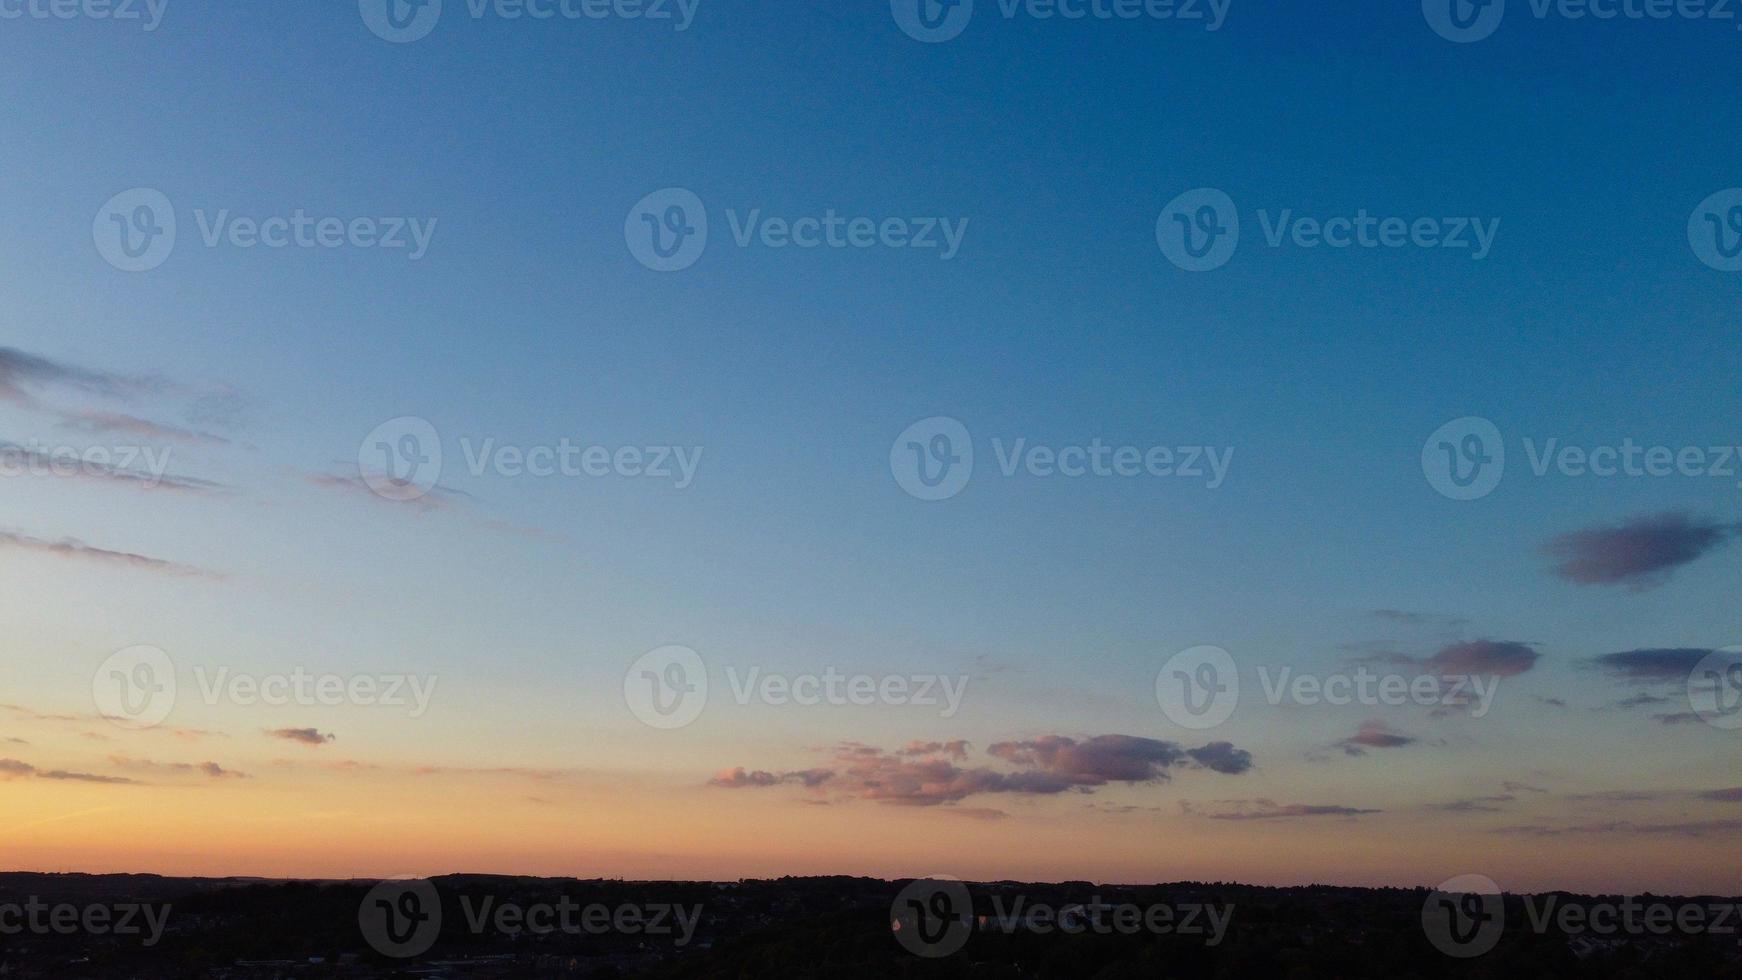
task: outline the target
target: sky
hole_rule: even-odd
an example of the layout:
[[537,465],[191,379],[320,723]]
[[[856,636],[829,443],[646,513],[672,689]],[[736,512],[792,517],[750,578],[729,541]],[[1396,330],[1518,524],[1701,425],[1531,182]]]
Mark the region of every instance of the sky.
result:
[[[130,20],[0,2],[0,80],[7,85],[0,216],[0,864],[21,869],[345,877],[477,872],[724,879],[785,874],[1414,885],[1480,872],[1509,888],[1737,892],[1742,809],[1736,585],[1742,580],[1736,262],[1723,254],[1742,234],[1733,19],[1578,18],[1513,0],[1502,21],[1453,40],[1414,2],[1351,11],[1229,4],[1222,19],[1037,17],[1043,9],[982,0],[930,32],[898,0],[787,7],[719,0],[658,8],[533,4],[547,19],[475,0],[387,12],[379,0],[310,9],[171,0]],[[1324,703],[1274,686],[1288,676],[1481,682],[1481,703]],[[1168,685],[1229,664],[1238,703],[1207,727]],[[838,675],[878,686],[871,703],[790,704],[783,687]],[[379,688],[261,703],[253,688],[304,675]],[[1631,446],[1637,474],[1594,475],[1590,461]],[[1700,460],[1644,471],[1646,448]]]

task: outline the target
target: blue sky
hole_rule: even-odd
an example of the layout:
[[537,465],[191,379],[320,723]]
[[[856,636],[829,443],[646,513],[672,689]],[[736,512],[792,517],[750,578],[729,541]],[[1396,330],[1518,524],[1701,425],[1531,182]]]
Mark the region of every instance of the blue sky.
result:
[[[7,300],[2,345],[71,364],[236,392],[224,450],[188,449],[175,468],[234,487],[220,502],[29,485],[0,502],[0,526],[225,570],[225,585],[50,578],[9,621],[66,655],[63,664],[21,658],[0,672],[47,702],[84,682],[95,651],[143,641],[264,666],[293,656],[339,666],[413,659],[461,680],[469,706],[446,723],[479,734],[506,711],[533,727],[512,749],[598,763],[566,741],[578,731],[621,748],[646,737],[610,716],[623,663],[661,643],[684,643],[724,662],[1013,669],[963,729],[973,738],[1159,725],[1153,706],[1130,701],[1172,651],[1207,642],[1268,662],[1335,664],[1366,641],[1425,658],[1448,636],[1394,631],[1371,612],[1394,608],[1465,619],[1455,638],[1540,643],[1528,690],[1600,701],[1614,692],[1574,662],[1614,651],[1742,643],[1732,599],[1742,556],[1718,548],[1654,588],[1594,587],[1555,577],[1541,547],[1556,535],[1673,511],[1738,521],[1735,480],[1531,478],[1517,440],[1712,446],[1738,443],[1734,322],[1741,279],[1701,265],[1685,237],[1689,212],[1708,194],[1742,184],[1733,146],[1736,33],[1730,23],[1536,20],[1518,0],[1493,38],[1461,46],[1434,35],[1414,3],[1345,10],[1235,5],[1219,32],[1177,23],[1007,20],[986,0],[961,38],[930,46],[905,36],[879,1],[800,9],[706,0],[687,32],[641,21],[475,21],[453,0],[429,38],[388,45],[345,3],[318,10],[173,1],[156,32],[107,21],[5,21],[0,32],[0,79],[15,94],[0,150],[0,286]],[[342,472],[371,428],[400,415],[428,418],[442,434],[461,511],[410,512],[309,489],[308,475]],[[459,471],[459,438],[533,445],[566,437],[608,444],[704,446],[697,483],[473,477]],[[1228,483],[998,478],[991,441],[1234,447]],[[201,246],[194,211],[416,217],[438,221],[429,254]],[[962,253],[735,247],[726,215],[748,213],[968,219]],[[1499,219],[1495,251],[1265,248],[1258,212]],[[889,442],[916,418],[957,417],[975,437],[980,469],[964,494],[936,505],[911,499],[890,476]],[[1422,479],[1422,440],[1450,418],[1491,418],[1516,452],[1506,482],[1480,502],[1448,501]],[[701,261],[679,273],[650,272],[624,247],[624,216],[645,194],[688,187],[708,204],[713,236]],[[1221,188],[1239,205],[1244,239],[1229,265],[1205,274],[1175,269],[1155,245],[1157,213],[1195,187]],[[181,238],[161,268],[127,275],[101,260],[90,218],[115,193],[155,187],[176,204]],[[906,738],[911,717],[806,720],[780,716],[730,730],[729,745]],[[1279,752],[1355,730],[1358,714],[1243,727],[1240,743]],[[42,420],[0,405],[1,437],[21,443]],[[1579,717],[1566,728],[1625,740],[1615,719]],[[506,746],[457,739],[450,752],[481,757]],[[1509,751],[1494,733],[1474,765]],[[381,725],[382,752],[411,752]]]

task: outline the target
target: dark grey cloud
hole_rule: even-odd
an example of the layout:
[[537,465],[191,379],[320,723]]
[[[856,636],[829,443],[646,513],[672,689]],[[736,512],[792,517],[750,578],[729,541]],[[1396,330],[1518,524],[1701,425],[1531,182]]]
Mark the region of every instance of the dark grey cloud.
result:
[[1278,804],[1268,799],[1220,801],[1218,810],[1205,810],[1182,802],[1182,809],[1189,815],[1200,816],[1215,820],[1242,821],[1291,819],[1326,817],[1355,817],[1379,813],[1383,810],[1331,804]]
[[1559,560],[1553,572],[1567,581],[1587,585],[1625,585],[1637,592],[1662,585],[1676,568],[1692,563],[1731,539],[1740,526],[1692,518],[1686,514],[1673,512],[1568,533],[1555,538],[1546,544],[1546,552]]
[[[1611,653],[1591,658],[1591,663],[1614,677],[1634,683],[1654,683],[1685,680],[1703,658],[1713,651],[1706,649],[1684,648],[1650,648]],[[1655,703],[1639,700],[1638,704]]]
[[316,728],[282,728],[265,731],[268,736],[311,746],[321,746],[336,740],[336,735],[320,733]]
[[1104,735],[1082,740],[1055,735],[1030,740],[995,743],[987,749],[990,755],[1018,765],[1033,767],[1084,785],[1100,785],[1107,782],[1139,782],[1165,779],[1169,768],[1187,762],[1225,774],[1239,774],[1251,768],[1251,754],[1226,742],[1213,743],[1188,751],[1175,743],[1127,735]]
[[1239,774],[1247,771],[1253,766],[1250,751],[1235,748],[1230,742],[1213,742],[1199,748],[1187,750],[1187,756],[1195,762],[1207,769],[1224,774]]
[[966,742],[914,742],[894,752],[851,742],[836,747],[832,766],[792,772],[732,768],[715,775],[709,784],[724,788],[763,788],[790,783],[831,791],[843,799],[861,799],[896,805],[919,806],[951,805],[980,794],[1053,795],[1069,792],[1091,792],[1106,785],[1165,781],[1175,768],[1202,769],[1232,776],[1252,767],[1251,754],[1223,741],[1189,749],[1171,742],[1126,735],[1106,735],[1083,738],[1049,735],[1031,739],[994,743],[985,753],[1015,768],[1009,769],[965,766]]

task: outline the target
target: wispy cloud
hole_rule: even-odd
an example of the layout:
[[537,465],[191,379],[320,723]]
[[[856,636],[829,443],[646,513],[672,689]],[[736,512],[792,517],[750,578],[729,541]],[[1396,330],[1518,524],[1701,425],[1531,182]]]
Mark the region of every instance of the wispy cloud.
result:
[[[224,493],[229,489],[217,482],[167,473],[169,450],[155,450],[150,447],[139,447],[133,461],[146,463],[146,470],[67,450],[48,450],[23,446],[12,442],[0,441],[0,461],[5,473],[37,475],[52,479],[87,480],[138,490],[163,490],[202,494]],[[123,454],[110,452],[110,459],[120,460]]]
[[835,773],[828,769],[815,769],[777,773],[760,770],[748,771],[741,767],[721,771],[709,780],[709,785],[725,788],[756,788],[773,786],[791,782],[814,788],[834,777]]
[[1506,808],[1502,805],[1514,802],[1517,797],[1511,793],[1499,794],[1461,799],[1442,803],[1427,804],[1425,808],[1431,810],[1456,813],[1469,812],[1498,812]]
[[223,385],[198,388],[174,383],[159,375],[119,373],[75,365],[11,348],[0,347],[0,401],[58,417],[62,428],[93,435],[122,434],[136,439],[204,446],[227,446],[231,440],[212,432],[155,421],[130,413],[97,406],[64,407],[49,400],[51,395],[91,398],[123,403],[168,396],[193,397],[188,413],[199,424],[233,425],[246,411],[246,400],[232,387]]
[[98,410],[83,410],[64,414],[60,428],[92,435],[120,434],[141,439],[179,443],[195,446],[221,446],[231,444],[231,440],[213,433],[157,422],[124,413]]
[[185,775],[202,775],[212,779],[248,779],[247,774],[226,768],[215,762],[209,761],[201,763],[164,763],[118,755],[110,756],[110,762],[117,767],[130,770]]
[[126,785],[137,784],[136,780],[123,777],[99,775],[90,773],[62,770],[42,770],[33,765],[14,759],[0,757],[0,780],[8,780],[33,777],[44,780]]
[[63,558],[123,566],[177,576],[222,579],[222,575],[205,569],[139,554],[95,547],[73,538],[50,540],[38,538],[12,531],[0,530],[0,548],[8,547]]
[[264,731],[267,736],[311,746],[322,746],[337,740],[335,735],[322,733],[314,728],[281,728]]
[[1384,608],[1371,611],[1369,615],[1376,619],[1414,629],[1432,629],[1443,633],[1456,634],[1468,627],[1469,621],[1466,617],[1435,613]]
[[1528,825],[1497,828],[1495,832],[1500,833],[1539,837],[1576,836],[1630,836],[1704,838],[1715,836],[1728,837],[1742,830],[1742,817],[1723,819],[1658,822],[1614,821],[1555,826],[1551,825]]
[[1418,658],[1395,652],[1386,652],[1359,658],[1357,662],[1413,665],[1431,673],[1444,677],[1492,676],[1503,677],[1516,676],[1534,669],[1540,658],[1534,643],[1504,640],[1480,639],[1447,645],[1428,657]]
[[1384,812],[1379,809],[1354,807],[1345,805],[1303,804],[1278,804],[1268,799],[1219,801],[1212,805],[1220,809],[1205,810],[1184,800],[1180,809],[1188,815],[1228,821],[1278,820],[1329,817],[1356,817]]
[[45,388],[72,389],[103,397],[124,399],[163,391],[170,386],[163,378],[149,376],[132,376],[75,366],[8,347],[0,347],[0,399],[29,407],[38,407],[37,395]]

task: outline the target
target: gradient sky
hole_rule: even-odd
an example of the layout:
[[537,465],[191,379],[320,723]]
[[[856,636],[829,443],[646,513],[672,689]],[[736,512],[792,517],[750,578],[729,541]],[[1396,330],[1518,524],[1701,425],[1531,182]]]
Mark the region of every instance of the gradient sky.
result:
[[[705,0],[687,32],[644,21],[476,21],[454,0],[429,38],[389,45],[345,2],[318,9],[173,0],[156,32],[112,21],[0,20],[0,78],[9,92],[0,165],[0,443],[170,447],[173,473],[219,485],[190,491],[41,476],[0,479],[0,759],[2,865],[28,869],[335,876],[471,871],[702,878],[799,873],[1421,885],[1476,871],[1511,887],[1738,891],[1739,732],[1663,718],[1689,709],[1675,673],[1606,655],[1741,644],[1738,479],[1533,477],[1519,440],[1707,447],[1739,444],[1738,278],[1700,264],[1685,231],[1696,203],[1742,181],[1733,141],[1738,34],[1731,23],[1536,20],[1520,2],[1493,38],[1461,46],[1434,35],[1414,2],[1367,11],[1235,5],[1219,32],[1173,22],[1005,20],[989,0],[955,41],[919,44],[874,0],[806,7]],[[1328,674],[1481,642],[1537,652],[1481,719],[1408,708],[1268,706],[1251,699],[1213,733],[1173,725],[1153,697],[1156,672],[1178,650],[1213,643],[1242,664]],[[1063,792],[982,792],[916,806],[880,801],[839,767],[840,746],[968,741],[946,765],[1010,772],[995,744],[1106,734],[1249,751],[1247,772],[1172,765]],[[438,675],[426,716],[379,706],[244,708],[194,698],[193,668]],[[970,675],[957,717],[918,707],[739,706],[727,698],[726,669]],[[998,477],[991,438],[1042,443],[1235,447],[1228,482]],[[201,246],[195,210],[246,215],[416,216],[439,221],[429,254]],[[969,219],[962,253],[735,248],[725,211],[777,214]],[[693,486],[623,478],[471,477],[459,440],[536,444],[703,446]],[[1499,218],[1495,251],[1266,249],[1256,214]],[[351,484],[364,435],[400,415],[430,420],[449,455],[441,493],[419,505],[383,501]],[[169,652],[183,692],[164,727],[133,733],[93,716],[91,676],[111,653],[139,643]],[[666,643],[699,651],[716,690],[700,721],[669,733],[641,725],[622,702],[624,670]],[[967,491],[936,504],[906,495],[889,472],[890,443],[913,421],[942,414],[964,422],[981,458]],[[1154,237],[1163,206],[1192,187],[1219,187],[1240,204],[1245,238],[1227,267],[1194,275],[1169,265]],[[713,237],[701,262],[679,273],[650,272],[625,247],[624,217],[645,194],[675,185],[708,203]],[[1419,465],[1424,439],[1463,415],[1492,419],[1515,455],[1494,494],[1464,503],[1436,494]],[[162,267],[130,275],[103,262],[90,229],[105,200],[136,186],[161,190],[178,208],[179,244]],[[1623,525],[1635,536],[1583,539],[1584,555],[1627,565],[1604,583],[1556,572],[1555,539]],[[727,788],[708,781],[738,766],[774,774],[832,768],[828,784]],[[82,429],[96,411],[152,420],[148,434]],[[65,538],[182,568],[45,550]],[[288,727],[334,735],[316,746],[265,734]],[[172,768],[211,762],[246,779]]]

